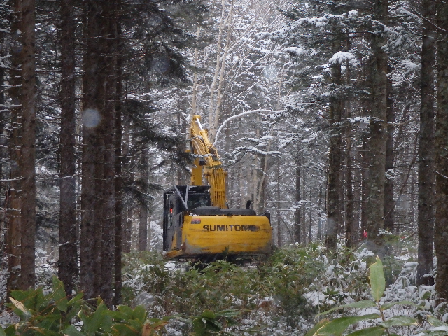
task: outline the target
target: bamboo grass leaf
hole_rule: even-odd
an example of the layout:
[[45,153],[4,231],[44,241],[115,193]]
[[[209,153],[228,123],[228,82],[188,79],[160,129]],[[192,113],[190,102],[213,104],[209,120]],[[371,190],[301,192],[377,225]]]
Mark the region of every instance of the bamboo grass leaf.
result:
[[368,315],[356,316],[350,316],[337,318],[328,323],[322,328],[317,331],[314,335],[327,336],[341,336],[348,327],[352,325],[361,321],[375,319],[380,318],[380,314],[366,314]]
[[377,261],[370,266],[370,280],[372,295],[375,301],[379,302],[384,293],[386,287],[384,274],[383,265],[380,259],[377,256]]

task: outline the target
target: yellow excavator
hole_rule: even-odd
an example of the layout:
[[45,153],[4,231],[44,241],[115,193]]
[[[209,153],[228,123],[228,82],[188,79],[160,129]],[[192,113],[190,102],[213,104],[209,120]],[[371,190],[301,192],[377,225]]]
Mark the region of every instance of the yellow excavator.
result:
[[[225,258],[229,260],[246,260],[261,259],[271,253],[272,245],[272,230],[269,214],[257,215],[253,209],[228,209],[226,201],[226,175],[216,149],[209,140],[207,132],[202,126],[199,115],[193,115],[190,126],[190,144],[191,152],[195,158],[194,165],[192,169],[190,185],[177,185],[164,192],[163,237],[163,249],[166,253],[166,258],[187,259],[206,262]],[[203,179],[208,183],[203,185]]]

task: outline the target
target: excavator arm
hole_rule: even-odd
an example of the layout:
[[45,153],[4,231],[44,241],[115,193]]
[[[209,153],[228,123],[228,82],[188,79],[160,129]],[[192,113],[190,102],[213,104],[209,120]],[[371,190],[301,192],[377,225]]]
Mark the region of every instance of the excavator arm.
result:
[[199,115],[193,115],[192,118],[190,128],[191,146],[192,154],[196,156],[195,161],[195,166],[192,170],[191,181],[191,185],[202,185],[202,178],[204,175],[210,187],[211,201],[213,206],[217,206],[223,209],[227,208],[226,201],[226,176],[227,174],[222,167],[222,164],[216,149],[210,141],[206,130],[202,127]]

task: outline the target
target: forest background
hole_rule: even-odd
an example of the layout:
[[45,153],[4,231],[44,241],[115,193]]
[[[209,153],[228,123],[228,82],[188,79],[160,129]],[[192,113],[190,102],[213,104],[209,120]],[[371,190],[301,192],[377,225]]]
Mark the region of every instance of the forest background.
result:
[[394,252],[389,239],[414,239],[418,248],[417,285],[434,285],[440,302],[448,298],[447,212],[448,70],[448,5],[443,1],[416,0],[400,1],[260,1],[82,1],[70,0],[52,1],[15,0],[0,2],[1,164],[1,209],[2,293],[36,286],[36,262],[43,256],[57,262],[58,274],[69,294],[78,287],[88,299],[101,295],[108,306],[121,302],[122,253],[160,249],[161,189],[188,181],[189,156],[185,154],[187,125],[191,114],[201,114],[228,172],[228,198],[230,207],[243,207],[249,198],[257,211],[270,210],[276,246],[305,245],[321,241],[328,250],[336,251],[338,243],[354,249],[361,243],[383,258]]

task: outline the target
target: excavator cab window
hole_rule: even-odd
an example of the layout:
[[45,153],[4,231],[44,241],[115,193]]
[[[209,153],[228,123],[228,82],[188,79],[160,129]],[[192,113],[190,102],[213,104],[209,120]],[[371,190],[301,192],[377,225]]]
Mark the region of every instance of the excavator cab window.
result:
[[211,201],[210,194],[208,193],[193,193],[195,194],[190,194],[188,200],[188,208],[189,210],[193,210],[197,208],[198,207],[205,206],[209,206],[211,205]]

